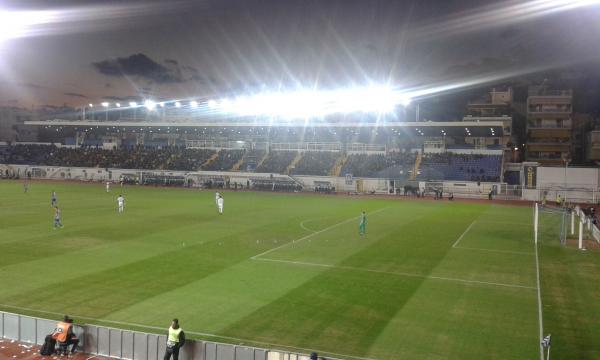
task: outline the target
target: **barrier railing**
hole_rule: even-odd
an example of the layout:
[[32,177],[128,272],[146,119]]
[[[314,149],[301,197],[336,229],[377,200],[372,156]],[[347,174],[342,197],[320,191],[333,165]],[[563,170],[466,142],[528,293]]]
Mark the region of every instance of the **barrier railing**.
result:
[[[166,342],[166,335],[161,335],[93,325],[76,325],[73,330],[80,340],[80,350],[86,353],[120,359],[137,360],[157,360],[162,359],[165,352]],[[195,340],[189,339],[180,350],[179,359],[184,360],[309,360],[309,355],[284,351],[263,349],[247,346]],[[32,344],[43,345],[45,336],[52,333],[58,321],[0,311],[0,337]]]

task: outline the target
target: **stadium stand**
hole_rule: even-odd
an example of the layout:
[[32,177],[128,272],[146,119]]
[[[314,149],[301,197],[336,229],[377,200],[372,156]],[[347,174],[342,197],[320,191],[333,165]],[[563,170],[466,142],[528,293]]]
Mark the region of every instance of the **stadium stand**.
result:
[[355,154],[349,155],[347,160],[341,172],[341,175],[347,174],[351,174],[356,177],[375,177],[379,176],[390,177],[391,173],[398,174],[403,173],[408,175],[408,170],[412,169],[416,158],[415,153],[391,152],[386,155],[380,154]]
[[236,163],[242,158],[244,154],[244,150],[220,150],[217,157],[206,166],[202,170],[219,171],[226,171],[231,170]]
[[340,154],[336,152],[304,152],[300,160],[292,170],[292,174],[325,176],[329,175],[338,158],[339,158]]
[[468,181],[499,181],[501,172],[502,160],[502,156],[490,155],[471,155],[463,154],[444,153],[440,154],[426,154],[423,158],[418,179],[423,180],[445,180]]
[[[265,157],[265,151],[225,150],[195,149],[179,147],[123,147],[110,150],[94,146],[77,148],[57,147],[53,145],[20,144],[12,146],[3,146],[0,150],[0,163],[78,167],[120,168],[127,169],[192,171],[205,170],[224,171],[237,170],[284,174],[289,167],[293,175],[303,175],[328,176],[342,154],[337,152],[319,151],[304,152],[298,159],[299,152],[293,151],[272,151]],[[443,180],[492,182],[501,180],[502,155],[455,154],[450,152],[438,154],[424,154],[417,180]],[[351,174],[355,177],[403,178],[409,175],[415,165],[416,153],[391,151],[386,154],[349,154],[339,175]]]
[[214,154],[214,150],[198,149],[186,149],[177,147],[155,148],[138,147],[109,150],[94,147],[74,148],[60,148],[53,145],[17,145],[8,147],[4,152],[2,162],[16,164],[60,166],[141,169],[176,170],[194,171],[199,169],[201,164],[210,156]]
[[243,160],[238,170],[245,171],[253,171],[256,169],[260,162],[266,154],[266,151],[262,150],[248,150],[244,155]]
[[266,159],[258,166],[256,170],[257,172],[276,173],[284,173],[286,169],[296,156],[298,152],[292,151],[271,151],[268,155]]

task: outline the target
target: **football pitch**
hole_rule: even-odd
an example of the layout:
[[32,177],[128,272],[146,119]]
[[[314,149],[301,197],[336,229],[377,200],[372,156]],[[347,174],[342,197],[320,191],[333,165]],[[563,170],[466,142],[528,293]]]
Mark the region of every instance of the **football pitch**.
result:
[[[65,312],[81,322],[155,332],[167,328],[171,319],[177,316],[188,336],[216,341],[309,352],[314,350],[340,358],[399,359],[540,359],[539,339],[543,320],[543,333],[553,333],[552,357],[558,359],[600,359],[600,252],[582,252],[548,243],[533,245],[532,206],[511,206],[486,203],[343,197],[249,192],[224,192],[224,215],[217,214],[214,192],[188,189],[116,186],[107,194],[101,184],[33,182],[25,195],[21,182],[5,181],[0,183],[0,310],[57,319]],[[65,228],[52,229],[51,190],[56,190]],[[358,232],[359,214],[367,212],[367,234],[361,237]],[[125,212],[118,215],[116,199],[121,192],[126,198]]]

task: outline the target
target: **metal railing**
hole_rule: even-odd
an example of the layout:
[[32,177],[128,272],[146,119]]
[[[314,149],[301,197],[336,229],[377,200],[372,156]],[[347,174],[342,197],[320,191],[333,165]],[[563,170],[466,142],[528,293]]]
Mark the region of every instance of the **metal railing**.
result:
[[[109,357],[119,359],[138,360],[158,360],[163,358],[167,340],[166,335],[161,335],[113,328],[94,325],[76,325],[73,330],[80,340],[81,351],[89,354]],[[189,339],[180,350],[180,360],[309,360],[309,356],[305,354],[245,346]],[[52,333],[58,321],[0,311],[0,337],[31,344],[43,345],[45,336]],[[327,359],[336,360],[328,356]]]

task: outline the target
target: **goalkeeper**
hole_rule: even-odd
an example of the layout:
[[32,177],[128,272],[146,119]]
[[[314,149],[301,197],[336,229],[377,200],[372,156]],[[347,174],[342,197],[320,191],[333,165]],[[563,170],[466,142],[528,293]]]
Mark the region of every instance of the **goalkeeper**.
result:
[[363,236],[366,232],[366,224],[367,218],[366,220],[366,215],[365,211],[362,211],[360,218],[359,229],[359,235]]

